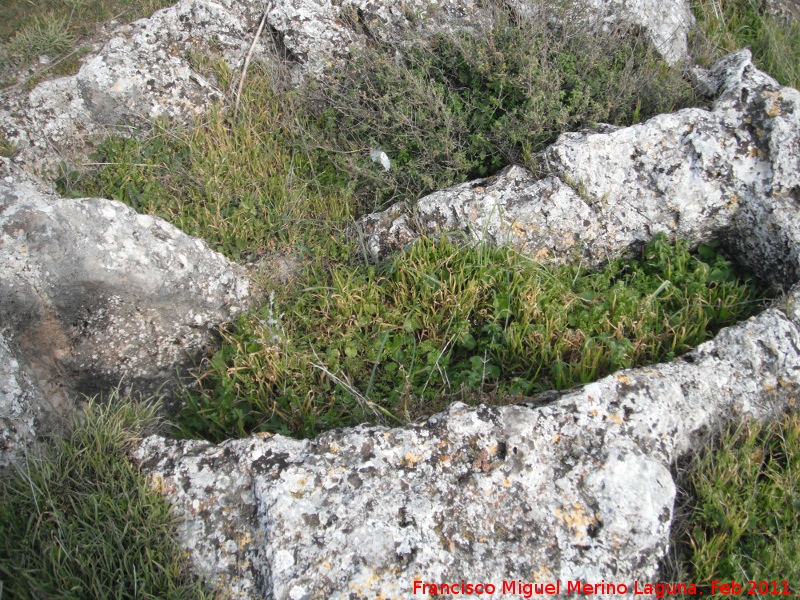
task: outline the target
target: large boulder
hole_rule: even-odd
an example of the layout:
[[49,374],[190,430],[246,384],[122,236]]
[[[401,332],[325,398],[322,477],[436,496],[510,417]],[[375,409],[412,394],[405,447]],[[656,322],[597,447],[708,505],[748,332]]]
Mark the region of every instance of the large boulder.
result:
[[135,457],[156,486],[168,495],[183,521],[178,531],[198,570],[233,598],[399,599],[413,597],[414,583],[492,583],[500,593],[504,582],[558,583],[565,598],[568,582],[625,584],[630,592],[656,581],[657,567],[667,548],[677,488],[670,472],[677,460],[707,443],[709,435],[735,414],[768,420],[781,412],[800,383],[800,313],[794,300],[800,292],[796,287],[790,308],[772,309],[747,322],[728,329],[681,360],[669,364],[623,371],[564,395],[551,404],[469,408],[458,403],[423,424],[394,429],[366,426],[329,432],[312,441],[265,435],[220,444],[149,437],[135,450]]
[[32,431],[46,429],[54,419],[67,414],[76,395],[104,392],[122,383],[123,388],[145,394],[169,391],[179,385],[179,377],[208,346],[213,329],[245,308],[249,299],[249,283],[241,269],[199,241],[158,218],[138,214],[119,202],[100,199],[70,200],[42,193],[26,185],[0,181],[0,361],[0,413],[4,440],[0,440],[0,466],[12,458],[16,451],[4,456],[3,445],[31,439]]
[[[43,82],[28,93],[23,85],[0,91],[0,134],[19,148],[15,160],[36,175],[50,180],[63,163],[82,162],[99,140],[114,131],[146,126],[159,117],[183,123],[208,109],[211,103],[232,97],[234,90],[222,90],[212,73],[199,68],[198,58],[211,56],[223,59],[238,76],[263,15],[267,25],[255,43],[252,57],[264,61],[279,60],[291,66],[295,80],[320,75],[325,68],[345,59],[353,49],[361,48],[378,37],[399,38],[412,29],[422,36],[429,32],[483,26],[491,20],[491,9],[471,0],[440,3],[434,0],[408,2],[361,0],[277,0],[266,5],[259,0],[181,0],[175,5],[157,12],[151,17],[117,28],[99,52],[87,59],[76,75]],[[673,63],[687,58],[687,34],[693,22],[688,0],[624,2],[617,0],[572,0],[561,19],[581,18],[602,28],[612,23],[626,23],[643,27],[666,58]],[[541,18],[542,7],[555,3],[549,0],[526,0],[510,5],[522,16]]]
[[800,234],[795,217],[800,194],[800,91],[782,86],[753,66],[747,49],[721,60],[706,77],[707,84],[718,96],[711,110],[693,108],[659,116],[627,129],[602,126],[596,131],[564,134],[538,158],[544,177],[537,177],[521,167],[510,167],[487,179],[469,182],[426,196],[414,205],[399,203],[383,212],[365,216],[358,225],[369,253],[377,260],[423,236],[458,231],[472,239],[512,245],[539,260],[578,261],[594,267],[650,240],[659,231],[695,243],[721,238],[741,262],[764,274],[774,283],[793,283],[800,274]]

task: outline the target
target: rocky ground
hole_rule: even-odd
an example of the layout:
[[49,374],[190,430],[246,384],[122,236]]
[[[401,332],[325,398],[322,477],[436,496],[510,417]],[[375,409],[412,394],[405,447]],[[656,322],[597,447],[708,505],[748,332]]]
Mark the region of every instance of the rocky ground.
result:
[[[786,300],[671,363],[621,372],[576,390],[516,406],[470,408],[458,403],[424,423],[392,429],[368,426],[329,432],[312,441],[264,435],[218,444],[151,436],[133,452],[142,469],[171,500],[183,521],[179,532],[197,571],[234,598],[412,598],[414,581],[488,583],[613,583],[632,588],[653,581],[668,545],[676,495],[675,466],[735,415],[769,419],[783,411],[800,384],[800,312],[797,308],[800,235],[800,92],[782,86],[755,68],[744,50],[695,75],[714,102],[711,109],[688,109],[631,126],[564,134],[539,157],[542,175],[516,167],[363,218],[353,229],[376,260],[427,235],[461,230],[474,240],[511,245],[537,259],[597,264],[638,247],[661,231],[698,244],[721,238],[740,260],[786,292]],[[208,346],[214,327],[248,308],[252,301],[248,278],[241,268],[165,222],[104,199],[65,200],[49,191],[53,169],[62,161],[80,161],[104,133],[120,125],[143,125],[159,115],[184,122],[229,92],[193,68],[191,54],[212,49],[233,66],[242,64],[262,17],[269,32],[253,46],[256,59],[290,62],[296,78],[312,77],[376,33],[372,24],[428,31],[482,19],[481,7],[468,3],[325,3],[275,0],[265,8],[254,2],[184,0],[150,18],[119,28],[76,75],[0,94],[0,129],[18,151],[0,164],[0,466],[11,462],[60,415],[68,412],[75,394],[100,392],[119,384],[147,395],[163,385],[179,385],[179,377]],[[685,59],[691,16],[687,2],[621,3],[595,3],[593,17],[601,25],[623,18],[643,27],[669,62]],[[516,2],[518,15],[538,15],[535,4]]]

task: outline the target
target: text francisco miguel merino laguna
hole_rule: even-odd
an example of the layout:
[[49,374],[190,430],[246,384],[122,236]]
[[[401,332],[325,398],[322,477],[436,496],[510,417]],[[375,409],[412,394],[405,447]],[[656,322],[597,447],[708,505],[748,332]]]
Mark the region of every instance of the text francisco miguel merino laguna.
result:
[[[558,581],[547,583],[532,583],[521,580],[502,581],[500,585],[489,583],[472,583],[464,581],[451,583],[431,583],[415,580],[413,584],[413,595],[422,594],[426,595],[477,596],[491,596],[495,594],[515,594],[527,599],[537,596],[554,596],[562,593],[584,595],[624,595],[628,594],[654,596],[659,599],[669,596],[681,594],[696,595],[699,591],[724,595],[737,594],[743,591],[744,584],[733,582],[712,581],[709,585],[698,586],[691,583],[648,583],[635,581],[631,584],[619,583],[608,583],[603,580],[599,583],[588,583],[578,580],[564,582]],[[771,595],[789,595],[788,581],[747,582],[759,586],[759,592]]]

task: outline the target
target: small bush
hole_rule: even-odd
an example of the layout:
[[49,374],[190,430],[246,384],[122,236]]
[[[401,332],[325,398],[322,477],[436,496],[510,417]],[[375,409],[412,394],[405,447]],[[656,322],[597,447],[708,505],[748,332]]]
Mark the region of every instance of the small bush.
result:
[[131,442],[142,428],[153,421],[153,407],[132,404],[130,400],[113,399],[107,407],[94,400],[88,402],[67,438],[56,442],[46,451],[29,457],[25,466],[9,478],[0,480],[0,591],[4,598],[80,598],[193,599],[206,597],[200,585],[189,575],[187,563],[176,541],[175,522],[166,500],[152,488],[125,455]]
[[[310,94],[307,109],[317,116],[310,134],[317,149],[317,173],[323,173],[323,184],[353,187],[365,211],[398,199],[414,200],[422,195],[469,179],[484,176],[514,162],[533,166],[533,155],[555,140],[556,135],[601,121],[627,125],[647,116],[683,107],[695,100],[688,84],[658,59],[642,32],[622,29],[606,35],[580,29],[578,25],[549,26],[543,18],[520,24],[499,13],[492,28],[485,32],[467,31],[436,35],[425,41],[403,44],[385,44],[362,52]],[[370,148],[385,150],[393,164],[388,172],[370,160]]]
[[263,429],[311,436],[326,427],[376,420],[402,421],[432,414],[454,399],[489,392],[506,397],[568,387],[591,381],[619,369],[670,359],[702,342],[724,326],[755,313],[761,293],[751,280],[737,278],[732,266],[711,246],[701,246],[697,255],[690,254],[685,244],[671,245],[664,237],[655,238],[639,259],[613,262],[595,274],[575,267],[546,267],[507,248],[457,247],[446,241],[421,240],[382,268],[336,266],[315,276],[317,283],[285,299],[280,320],[270,311],[244,317],[223,333],[223,346],[208,363],[180,418],[186,434],[218,440]]

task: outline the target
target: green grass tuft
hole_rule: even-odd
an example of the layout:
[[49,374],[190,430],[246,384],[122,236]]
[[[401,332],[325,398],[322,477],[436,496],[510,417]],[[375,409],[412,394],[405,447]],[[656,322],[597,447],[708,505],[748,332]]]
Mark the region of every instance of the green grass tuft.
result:
[[0,4],[0,69],[11,66],[20,67],[39,66],[36,60],[41,56],[47,56],[51,61],[26,82],[30,87],[46,76],[65,75],[76,72],[80,64],[79,58],[88,51],[80,46],[80,42],[94,38],[101,24],[112,20],[129,22],[151,14],[156,10],[172,4],[172,0],[35,0],[4,0]]
[[10,477],[0,479],[0,584],[3,598],[114,599],[192,599],[209,597],[188,572],[188,565],[175,540],[175,520],[165,499],[153,489],[125,455],[140,431],[152,423],[155,405],[141,405],[115,396],[104,401],[92,400],[85,404],[82,415],[74,420],[70,434],[41,452],[28,456],[26,464]]
[[42,55],[52,58],[60,56],[71,50],[74,38],[68,27],[67,20],[50,13],[41,18],[37,16],[27,25],[19,31],[15,35],[7,44],[6,51],[11,57],[21,62],[28,62]]
[[774,77],[782,84],[796,88],[800,88],[800,23],[796,20],[782,20],[764,13],[764,3],[754,0],[709,0],[695,3],[694,10],[698,23],[692,38],[693,53],[698,61],[707,65],[728,53],[747,47],[752,51],[754,64]]
[[[733,580],[742,585],[741,596],[767,597],[775,595],[791,597],[800,591],[800,416],[795,412],[772,424],[749,422],[729,427],[718,448],[702,457],[695,466],[689,482],[695,504],[690,518],[679,537],[684,563],[682,577],[686,580],[708,585],[713,578],[728,583]],[[749,586],[747,580],[767,583],[767,589]]]

